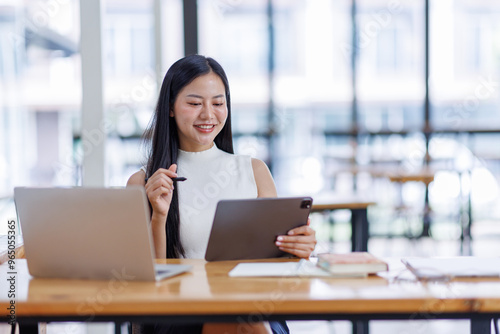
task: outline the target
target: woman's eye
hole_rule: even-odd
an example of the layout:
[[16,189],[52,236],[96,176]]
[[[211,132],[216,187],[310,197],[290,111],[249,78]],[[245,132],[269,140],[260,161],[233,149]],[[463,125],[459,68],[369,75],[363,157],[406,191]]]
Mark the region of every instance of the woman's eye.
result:
[[218,107],[223,105],[223,103],[215,103],[214,105]]
[[196,103],[192,102],[194,103],[189,103],[187,104],[195,106],[202,105],[200,103]]

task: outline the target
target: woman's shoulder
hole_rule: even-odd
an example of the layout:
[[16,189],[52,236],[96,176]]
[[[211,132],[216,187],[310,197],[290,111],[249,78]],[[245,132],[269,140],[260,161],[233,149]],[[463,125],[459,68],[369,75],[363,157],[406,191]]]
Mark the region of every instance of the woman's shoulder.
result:
[[145,184],[145,178],[146,174],[145,173],[142,169],[131,175],[127,182],[127,186],[135,185],[139,185],[144,186]]
[[252,167],[255,173],[256,172],[270,172],[268,167],[266,163],[263,161],[259,159],[255,158],[251,158]]
[[259,159],[251,157],[250,155],[239,154],[229,153],[222,150],[219,150],[221,155],[220,157],[225,157],[226,159],[230,159],[236,161],[240,161],[245,164],[248,164],[248,162],[251,162],[251,166],[255,174],[256,171],[261,172],[269,172],[269,170],[267,164],[263,161]]
[[245,164],[251,163],[252,169],[254,172],[257,171],[262,171],[264,172],[269,171],[267,164],[263,161],[259,159],[251,157],[250,155],[245,155],[229,153],[227,152],[221,151],[223,155],[224,156],[228,159],[231,159],[235,161],[240,161],[240,163]]

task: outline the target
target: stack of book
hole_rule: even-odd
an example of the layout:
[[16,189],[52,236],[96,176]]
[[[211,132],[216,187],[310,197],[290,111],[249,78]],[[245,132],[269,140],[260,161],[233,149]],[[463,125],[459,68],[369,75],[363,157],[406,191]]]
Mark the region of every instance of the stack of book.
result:
[[318,254],[318,260],[317,265],[321,268],[327,271],[334,276],[348,276],[365,277],[369,275],[388,270],[388,264],[384,261],[367,252],[353,252],[351,253],[340,254],[332,253],[326,253]]

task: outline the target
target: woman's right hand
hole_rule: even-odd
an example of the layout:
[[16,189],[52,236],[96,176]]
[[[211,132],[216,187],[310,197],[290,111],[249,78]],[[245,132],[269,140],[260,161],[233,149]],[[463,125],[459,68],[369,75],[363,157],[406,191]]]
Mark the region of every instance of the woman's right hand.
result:
[[172,164],[168,169],[160,168],[148,179],[145,186],[146,193],[153,210],[153,216],[164,218],[166,220],[172,198],[174,187],[172,178],[177,176],[176,172],[177,168],[177,164]]

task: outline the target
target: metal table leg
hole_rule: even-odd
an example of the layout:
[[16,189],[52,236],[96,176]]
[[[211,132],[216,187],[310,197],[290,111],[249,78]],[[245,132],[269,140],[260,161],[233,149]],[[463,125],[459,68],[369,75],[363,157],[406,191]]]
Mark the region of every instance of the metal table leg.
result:
[[362,209],[352,209],[351,212],[352,213],[351,220],[352,235],[351,239],[352,243],[352,251],[367,251],[368,247],[369,229],[367,215],[367,209],[366,208]]
[[486,334],[491,333],[491,319],[471,319],[471,324],[470,333],[473,334]]

